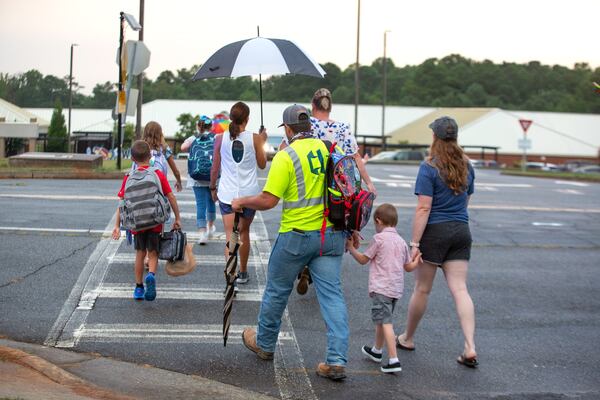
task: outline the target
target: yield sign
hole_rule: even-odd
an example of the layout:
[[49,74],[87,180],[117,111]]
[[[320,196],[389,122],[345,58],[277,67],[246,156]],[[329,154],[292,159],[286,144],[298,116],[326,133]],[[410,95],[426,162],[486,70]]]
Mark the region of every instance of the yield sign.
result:
[[526,133],[528,129],[531,125],[533,122],[532,120],[520,119],[519,118],[519,122],[524,132],[525,133]]

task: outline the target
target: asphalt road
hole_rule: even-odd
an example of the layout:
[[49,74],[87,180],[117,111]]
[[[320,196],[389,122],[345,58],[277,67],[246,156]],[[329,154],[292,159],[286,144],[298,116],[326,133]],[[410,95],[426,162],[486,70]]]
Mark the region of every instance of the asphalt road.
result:
[[[476,170],[476,188],[470,211],[474,246],[468,285],[476,306],[478,352],[481,366],[473,372],[454,362],[462,348],[461,331],[442,274],[437,277],[426,315],[418,330],[415,353],[399,352],[404,371],[392,376],[379,373],[377,366],[363,357],[359,349],[373,340],[367,291],[368,268],[358,265],[347,255],[344,259],[344,289],[349,311],[351,333],[347,381],[338,384],[315,376],[314,369],[324,356],[326,332],[313,289],[304,297],[292,293],[275,362],[262,362],[244,348],[240,340],[240,329],[255,324],[269,251],[278,231],[279,209],[258,214],[252,230],[251,281],[242,287],[235,305],[229,344],[224,348],[220,337],[223,279],[222,238],[195,248],[199,268],[187,277],[171,278],[159,269],[157,301],[133,302],[132,245],[108,239],[119,181],[0,180],[0,333],[13,339],[90,352],[205,377],[284,398],[321,399],[376,398],[600,398],[600,184],[502,176],[497,171]],[[396,204],[400,215],[398,230],[408,241],[415,200],[412,189],[417,167],[368,164],[368,169],[380,193],[376,201]],[[178,194],[185,229],[193,233],[195,223],[193,195],[189,190]],[[396,331],[401,332],[413,283],[413,274],[407,274],[405,294],[395,315]],[[371,223],[362,235],[368,240],[374,231]]]

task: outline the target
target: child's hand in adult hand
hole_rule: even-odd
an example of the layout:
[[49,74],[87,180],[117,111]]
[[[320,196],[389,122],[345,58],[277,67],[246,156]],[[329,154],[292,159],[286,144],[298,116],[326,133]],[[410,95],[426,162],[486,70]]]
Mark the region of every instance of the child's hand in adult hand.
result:
[[119,240],[121,235],[121,232],[119,227],[115,227],[112,232],[112,239],[115,240]]
[[352,234],[352,237],[351,237],[353,245],[354,248],[357,249],[360,247],[360,239],[361,239],[360,235],[358,231],[354,231]]
[[345,247],[347,251],[351,250],[351,249],[354,245],[353,239],[350,237],[348,238],[347,238]]

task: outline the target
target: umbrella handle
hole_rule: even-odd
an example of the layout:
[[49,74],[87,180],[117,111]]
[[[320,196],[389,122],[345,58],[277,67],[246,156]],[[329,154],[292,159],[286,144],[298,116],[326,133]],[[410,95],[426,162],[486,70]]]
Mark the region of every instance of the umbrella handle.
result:
[[241,214],[242,213],[236,212],[234,218],[233,231],[238,232],[238,227]]

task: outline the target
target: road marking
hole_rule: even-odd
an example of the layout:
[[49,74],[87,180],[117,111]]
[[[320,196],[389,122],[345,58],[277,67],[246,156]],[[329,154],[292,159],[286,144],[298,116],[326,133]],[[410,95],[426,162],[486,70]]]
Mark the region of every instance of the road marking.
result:
[[[581,213],[600,213],[600,209],[592,208],[582,208],[584,209],[572,208],[546,207],[525,206],[515,205],[499,205],[492,204],[488,205],[469,205],[468,210],[482,210],[505,211],[522,211],[545,212]],[[414,209],[416,206],[416,202],[414,203],[389,203],[398,208],[403,208]],[[376,202],[375,201],[374,206],[378,206],[384,203]]]
[[[186,343],[219,344],[223,343],[221,324],[208,325],[196,324],[88,324],[75,332],[74,336],[78,342],[93,342],[126,343],[130,342],[159,343]],[[241,336],[244,326],[240,325],[230,325],[228,344],[242,344]],[[280,343],[294,340],[288,332],[281,331],[278,338]]]
[[397,187],[406,188],[411,188],[412,186],[412,184],[408,183],[402,183],[388,182],[387,181],[386,186],[390,187],[399,188]]
[[554,189],[554,191],[560,193],[564,194],[577,195],[584,195],[584,193],[578,190],[572,189]]
[[[292,339],[288,341],[279,341],[275,352],[274,363],[275,378],[280,392],[280,395],[283,400],[294,399],[300,399],[317,400],[317,397],[313,389],[304,365],[303,357],[299,347],[293,326],[289,314],[288,307],[285,308],[281,322],[281,329],[289,334]],[[256,249],[256,254],[262,259],[262,265],[256,269],[257,281],[260,291],[264,291],[268,264],[268,260],[271,254],[271,245],[269,239],[265,240],[258,240],[253,242]],[[254,232],[259,236],[268,238],[268,234],[261,211],[256,213],[255,221],[251,226],[251,233]]]
[[476,189],[479,186],[496,187],[517,188],[531,188],[534,186],[530,184],[522,184],[502,183],[492,183],[476,182],[475,185]]
[[[98,244],[85,265],[62,308],[56,320],[43,343],[48,346],[58,346],[60,341],[64,341],[63,337],[69,337],[81,324],[78,323],[82,315],[77,315],[77,309],[85,293],[90,290],[90,286],[98,286],[102,280],[108,268],[108,263],[103,261],[108,257],[115,254],[123,239],[115,241],[110,238],[102,238]],[[105,230],[109,230],[115,223],[115,215],[113,215]]]
[[549,222],[548,223],[544,222],[532,222],[532,225],[535,226],[546,226],[557,227],[564,226],[564,224],[563,223],[559,223]]
[[565,181],[557,180],[556,179],[555,184],[562,185],[569,185],[581,187],[589,187],[590,185],[586,183],[573,181]]
[[[213,287],[200,287],[196,285],[190,285],[186,286],[161,283],[157,289],[157,298],[161,299],[178,300],[192,300],[223,301],[224,297],[223,293],[224,287],[220,289]],[[101,287],[93,291],[97,298],[128,299],[132,299],[133,289],[133,284],[103,283]],[[237,293],[235,299],[237,301],[261,302],[262,297],[262,292],[257,289],[247,289],[245,288]]]
[[401,179],[405,179],[414,180],[417,178],[415,177],[401,175],[391,174],[389,176],[392,178]]
[[0,198],[20,198],[33,199],[56,200],[101,200],[118,201],[118,196],[84,195],[61,195],[39,194],[0,194]]

